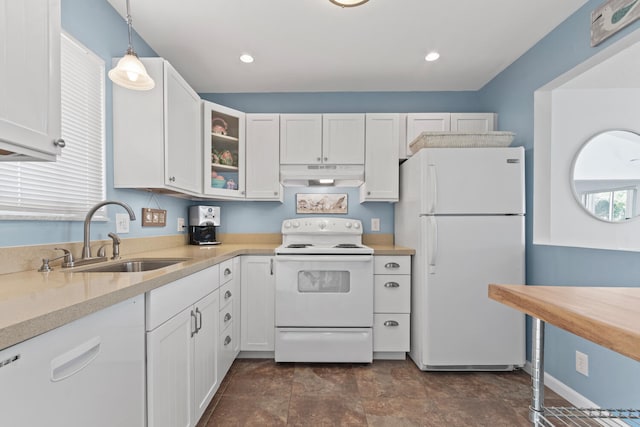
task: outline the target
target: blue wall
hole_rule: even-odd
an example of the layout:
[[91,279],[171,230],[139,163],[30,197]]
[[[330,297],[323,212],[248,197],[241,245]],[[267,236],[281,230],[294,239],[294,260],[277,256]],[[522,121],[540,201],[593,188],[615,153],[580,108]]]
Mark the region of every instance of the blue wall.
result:
[[[602,0],[592,0],[573,15],[483,88],[479,93],[479,101],[484,110],[498,112],[501,127],[516,132],[516,143],[526,148],[527,213],[527,283],[533,285],[638,286],[640,275],[640,253],[532,245],[533,181],[534,91],[640,26],[637,22],[595,48],[590,47],[590,12],[601,4]],[[603,407],[640,407],[640,363],[593,344],[554,327],[547,327],[546,366],[547,372],[592,401]],[[575,372],[575,353],[576,349],[589,355],[589,378]]]

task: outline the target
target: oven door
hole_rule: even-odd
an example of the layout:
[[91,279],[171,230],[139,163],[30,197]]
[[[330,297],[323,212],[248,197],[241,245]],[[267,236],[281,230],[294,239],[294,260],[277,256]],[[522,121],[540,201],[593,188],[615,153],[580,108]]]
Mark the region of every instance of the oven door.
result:
[[373,257],[369,255],[277,255],[276,260],[276,326],[281,327],[371,327],[373,323]]

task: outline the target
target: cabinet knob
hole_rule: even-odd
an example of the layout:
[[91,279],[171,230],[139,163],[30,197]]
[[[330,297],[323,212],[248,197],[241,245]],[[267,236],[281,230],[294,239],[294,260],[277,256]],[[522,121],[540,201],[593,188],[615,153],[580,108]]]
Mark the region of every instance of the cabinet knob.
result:
[[230,313],[226,313],[224,317],[224,322],[226,322],[230,321],[232,317]]
[[224,295],[225,300],[226,300],[232,297],[232,293],[228,290],[227,290]]
[[320,162],[322,160],[321,157],[317,157],[317,161]]
[[386,288],[399,288],[399,283],[395,282],[388,282],[384,284],[385,289]]
[[396,269],[400,267],[399,263],[391,262],[385,264],[385,268],[394,269]]
[[274,196],[278,196],[279,194],[279,192],[275,191],[274,192]]
[[224,272],[224,276],[227,276],[231,274],[231,270],[229,268],[225,268]]
[[175,182],[176,180],[177,179],[173,176],[171,176],[170,178],[169,176],[169,181],[171,182]]
[[367,191],[367,195],[371,196],[369,195],[371,195],[371,191]]
[[226,346],[232,342],[231,337],[227,335],[225,338],[224,343],[225,347]]
[[65,139],[59,138],[55,140],[54,139],[53,145],[60,148],[64,148],[66,145]]
[[324,161],[328,161],[328,157],[324,157]]
[[397,321],[393,320],[387,320],[389,321],[385,321],[383,325],[387,327],[395,327],[399,326],[399,323]]

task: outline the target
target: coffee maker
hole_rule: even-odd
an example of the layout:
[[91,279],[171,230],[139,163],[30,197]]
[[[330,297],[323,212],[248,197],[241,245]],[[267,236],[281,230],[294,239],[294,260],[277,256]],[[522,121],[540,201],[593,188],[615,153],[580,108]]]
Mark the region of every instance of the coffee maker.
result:
[[221,243],[216,238],[216,227],[220,226],[220,207],[212,206],[205,206],[198,205],[189,207],[189,236],[190,244],[195,245],[216,245]]

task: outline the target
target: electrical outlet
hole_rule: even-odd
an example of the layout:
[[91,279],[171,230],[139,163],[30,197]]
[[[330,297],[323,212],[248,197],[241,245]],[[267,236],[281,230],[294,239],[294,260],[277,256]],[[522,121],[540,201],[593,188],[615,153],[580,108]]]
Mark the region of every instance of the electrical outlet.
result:
[[125,233],[129,233],[130,225],[130,218],[128,214],[124,213],[116,213],[115,218],[116,216],[116,233],[120,233],[121,234]]
[[588,371],[589,370],[588,365],[588,355],[583,353],[579,351],[576,351],[575,360],[576,358],[576,371],[581,374],[585,376],[589,376]]
[[180,217],[178,218],[177,219],[177,231],[180,232],[184,231],[185,227],[185,219]]
[[380,219],[378,218],[372,218],[371,221],[371,231],[380,231]]

